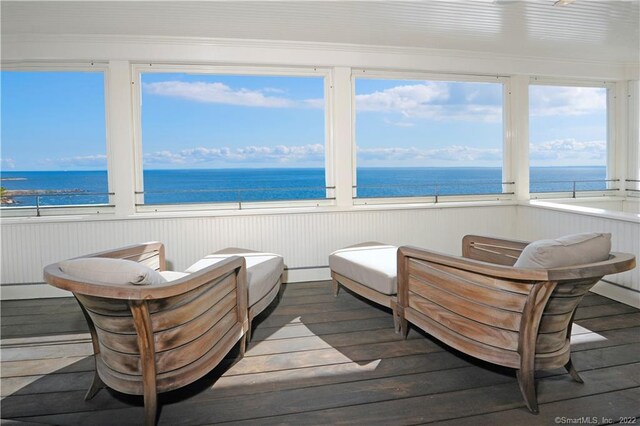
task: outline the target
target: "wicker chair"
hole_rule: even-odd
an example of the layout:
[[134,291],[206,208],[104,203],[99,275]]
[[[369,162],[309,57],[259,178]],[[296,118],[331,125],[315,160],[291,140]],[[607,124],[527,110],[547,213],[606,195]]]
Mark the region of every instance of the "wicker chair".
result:
[[586,292],[604,276],[633,269],[635,265],[635,256],[623,253],[610,253],[609,259],[601,262],[551,269],[522,269],[512,267],[527,242],[472,236],[463,238],[463,257],[451,256],[413,247],[401,247],[398,252],[398,307],[401,330],[406,338],[409,322],[457,350],[488,362],[516,369],[519,386],[528,408],[533,414],[538,412],[534,375],[535,370],[565,367],[575,381],[583,383],[571,361],[570,346],[571,329],[576,308]]
[[[231,257],[221,262],[175,280],[153,285],[111,284],[100,281],[80,280],[64,273],[56,263],[44,268],[44,278],[51,285],[72,292],[78,301],[88,323],[92,339],[96,372],[91,387],[84,399],[91,399],[104,384],[125,394],[144,395],[145,425],[155,425],[157,417],[157,394],[179,388],[195,381],[213,369],[239,341],[240,353],[244,355],[245,343],[244,335],[247,329],[247,299],[245,262],[241,257]],[[160,271],[165,269],[164,246],[160,243],[154,242],[89,255],[82,258],[109,258],[132,260]]]

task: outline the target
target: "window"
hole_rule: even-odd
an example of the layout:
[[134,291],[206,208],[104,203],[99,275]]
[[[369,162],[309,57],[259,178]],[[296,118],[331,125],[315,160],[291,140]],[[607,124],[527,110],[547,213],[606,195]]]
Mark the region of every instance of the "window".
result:
[[503,136],[503,82],[495,78],[484,81],[453,81],[429,79],[399,79],[371,77],[355,77],[355,104],[356,118],[355,127],[356,149],[356,194],[358,198],[421,197],[468,195],[499,194],[503,193],[502,176]]
[[602,191],[607,189],[608,105],[607,99],[608,87],[596,87],[542,84],[534,82],[529,87],[530,193],[574,193],[578,191]]
[[183,69],[140,71],[141,114],[141,159],[143,173],[139,188],[144,188],[138,199],[139,204],[231,203],[236,206],[244,203],[328,198],[325,168],[325,75],[320,73],[274,75],[225,73],[209,71],[187,71]]
[[3,208],[36,207],[45,209],[51,207],[105,204],[109,203],[106,152],[105,98],[104,71],[43,71],[3,70],[1,74],[2,134],[1,179]]

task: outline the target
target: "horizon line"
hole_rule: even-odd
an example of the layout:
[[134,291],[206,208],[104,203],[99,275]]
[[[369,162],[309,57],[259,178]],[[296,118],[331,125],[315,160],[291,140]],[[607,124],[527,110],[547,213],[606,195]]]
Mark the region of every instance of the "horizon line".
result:
[[[210,167],[208,168],[167,168],[143,169],[143,173],[150,171],[213,171],[236,170],[326,170],[326,167]],[[364,166],[356,167],[356,170],[361,169],[464,169],[502,169],[502,166],[477,166],[479,165],[469,166],[465,165],[463,166]],[[0,170],[0,176],[5,173],[42,173],[59,172],[63,173],[70,172],[108,172],[108,169],[88,169],[66,170]],[[528,168],[606,168],[606,165],[553,165],[551,166],[531,166]]]

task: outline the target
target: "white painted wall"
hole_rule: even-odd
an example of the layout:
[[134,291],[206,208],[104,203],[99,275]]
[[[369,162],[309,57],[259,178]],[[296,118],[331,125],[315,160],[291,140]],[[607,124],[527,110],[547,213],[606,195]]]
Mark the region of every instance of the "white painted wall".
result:
[[[26,297],[43,297],[51,294],[50,288],[27,283],[42,283],[42,270],[45,265],[68,258],[139,242],[157,240],[165,243],[167,260],[173,270],[183,270],[206,254],[227,247],[238,247],[278,253],[284,256],[286,266],[289,270],[285,281],[329,279],[328,255],[336,249],[366,241],[378,241],[398,245],[411,244],[459,255],[461,251],[461,240],[464,235],[473,233],[508,237],[516,232],[515,205],[372,210],[366,207],[349,211],[335,211],[277,214],[253,214],[230,216],[175,217],[117,220],[50,221],[45,219],[19,223],[2,223],[1,298]],[[18,283],[29,285],[10,285]]]

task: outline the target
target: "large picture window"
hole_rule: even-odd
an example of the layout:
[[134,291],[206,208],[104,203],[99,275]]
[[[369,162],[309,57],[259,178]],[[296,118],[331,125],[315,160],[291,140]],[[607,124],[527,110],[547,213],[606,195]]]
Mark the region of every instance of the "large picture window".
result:
[[327,182],[325,174],[325,76],[318,73],[311,75],[260,75],[201,72],[140,72],[141,113],[141,155],[143,175],[143,204],[237,203],[318,199],[327,198]]
[[356,194],[358,198],[419,197],[496,194],[502,193],[503,123],[503,83],[499,81],[459,81],[355,77],[355,103],[356,119],[355,128],[356,150]]
[[2,152],[0,164],[3,208],[36,207],[40,215],[40,208],[67,206],[109,204],[106,150],[105,95],[104,71],[49,71],[1,70],[2,132]]
[[606,87],[596,87],[541,84],[533,82],[529,89],[530,169],[530,193],[570,193],[594,191],[603,191],[607,189],[608,106]]

